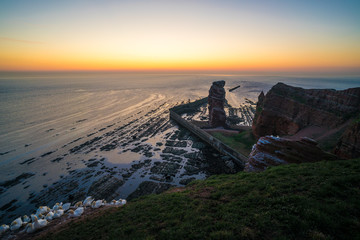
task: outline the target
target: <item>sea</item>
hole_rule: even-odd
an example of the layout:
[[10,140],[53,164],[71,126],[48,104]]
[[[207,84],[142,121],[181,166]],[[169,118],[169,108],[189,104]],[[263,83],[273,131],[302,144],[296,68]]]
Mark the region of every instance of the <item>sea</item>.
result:
[[[89,194],[95,195],[99,198],[127,198],[145,181],[149,187],[155,185],[149,193],[153,193],[172,186],[182,186],[194,179],[203,179],[213,174],[232,172],[234,169],[228,161],[206,147],[200,140],[183,130],[168,118],[168,109],[176,105],[206,97],[213,81],[226,80],[226,90],[237,86],[241,87],[232,92],[226,91],[228,102],[234,107],[246,105],[249,99],[256,103],[260,91],[266,92],[279,81],[294,86],[306,88],[327,88],[339,90],[360,86],[360,76],[317,76],[294,74],[165,74],[122,73],[114,72],[0,72],[0,223],[7,223],[19,216],[33,213],[38,206],[77,200],[85,197]],[[220,159],[224,164],[224,168],[210,161]],[[242,124],[252,125],[248,121]]]

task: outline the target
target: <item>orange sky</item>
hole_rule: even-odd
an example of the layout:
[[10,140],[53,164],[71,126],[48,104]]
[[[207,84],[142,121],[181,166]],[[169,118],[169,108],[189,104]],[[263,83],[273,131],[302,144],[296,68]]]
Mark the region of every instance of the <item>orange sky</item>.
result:
[[[0,3],[0,59],[0,70],[6,71],[70,70],[166,71],[321,71],[326,70],[355,71],[360,69],[360,20],[356,10],[360,6],[355,1],[353,6],[335,5],[331,6],[313,5],[312,1],[278,6],[265,6],[239,1],[225,1],[221,3],[214,1],[183,1],[179,2],[155,1],[150,4],[149,1],[100,3],[95,1],[85,5],[83,1],[67,1],[62,5],[45,1],[36,1],[31,5],[24,0],[23,4]],[[335,17],[334,13],[343,15]]]

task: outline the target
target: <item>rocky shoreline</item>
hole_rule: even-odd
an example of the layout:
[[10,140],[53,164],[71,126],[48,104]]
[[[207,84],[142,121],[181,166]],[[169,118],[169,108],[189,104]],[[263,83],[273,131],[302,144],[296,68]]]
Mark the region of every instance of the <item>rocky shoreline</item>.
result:
[[[40,161],[49,161],[56,164],[69,173],[61,175],[59,180],[43,185],[43,189],[38,192],[32,191],[26,199],[26,207],[20,200],[11,199],[0,206],[1,214],[0,219],[4,222],[10,221],[21,212],[27,212],[37,206],[53,204],[57,201],[74,202],[89,195],[99,198],[109,200],[116,198],[132,198],[151,193],[159,193],[173,186],[183,186],[195,179],[203,179],[213,174],[230,173],[237,173],[240,169],[231,159],[218,153],[195,136],[191,134],[185,129],[176,125],[168,116],[168,109],[180,103],[171,103],[163,102],[146,112],[142,110],[126,118],[125,123],[119,122],[108,125],[69,142],[60,148],[49,150],[37,157],[32,157],[21,162],[22,165],[30,165]],[[15,183],[25,189],[29,187],[29,180],[33,180],[35,173],[24,173],[13,179],[0,184],[0,191],[6,193]],[[243,116],[245,121],[252,117],[247,111],[242,111],[243,106],[235,110],[227,104],[227,111]],[[204,118],[207,112],[201,110],[186,115],[188,119]],[[112,162],[110,157],[115,155],[127,160],[126,162]],[[76,161],[80,161],[85,166],[81,168],[76,167]],[[85,123],[87,119],[80,119],[77,124]],[[253,104],[249,104],[248,108],[253,108]],[[46,177],[48,172],[41,174]]]

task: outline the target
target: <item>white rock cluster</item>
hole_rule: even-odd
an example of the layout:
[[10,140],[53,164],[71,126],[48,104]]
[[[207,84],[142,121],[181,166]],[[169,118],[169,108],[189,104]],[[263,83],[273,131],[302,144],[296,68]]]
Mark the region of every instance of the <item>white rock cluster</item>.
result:
[[4,224],[0,226],[0,236],[4,234],[9,231],[13,233],[31,233],[46,226],[50,222],[54,219],[62,217],[64,214],[68,218],[80,217],[84,212],[88,208],[99,208],[103,206],[112,206],[116,207],[125,205],[127,202],[125,199],[113,200],[109,203],[104,200],[96,200],[89,196],[83,201],[79,201],[73,205],[70,203],[57,203],[51,208],[47,206],[41,206],[37,209],[35,213],[30,215],[30,218],[26,215],[17,218],[9,225]]

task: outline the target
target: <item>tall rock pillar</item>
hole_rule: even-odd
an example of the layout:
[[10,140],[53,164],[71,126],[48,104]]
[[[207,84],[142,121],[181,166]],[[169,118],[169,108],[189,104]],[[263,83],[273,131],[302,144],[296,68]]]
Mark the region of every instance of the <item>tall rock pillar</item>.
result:
[[223,80],[219,80],[221,81],[214,81],[209,91],[208,101],[209,117],[209,125],[212,127],[226,127],[226,115],[224,110],[225,96],[225,91],[224,87],[225,85],[225,81]]

